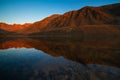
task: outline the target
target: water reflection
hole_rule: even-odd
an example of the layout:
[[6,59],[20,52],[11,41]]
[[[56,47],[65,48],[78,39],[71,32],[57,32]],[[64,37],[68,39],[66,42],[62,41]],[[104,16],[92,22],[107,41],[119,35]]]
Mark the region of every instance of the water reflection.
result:
[[120,80],[120,68],[119,70],[120,64],[120,39],[116,38],[116,39],[77,39],[65,39],[51,38],[47,39],[31,38],[14,38],[8,39],[5,38],[0,40],[0,71],[1,75],[0,80]]

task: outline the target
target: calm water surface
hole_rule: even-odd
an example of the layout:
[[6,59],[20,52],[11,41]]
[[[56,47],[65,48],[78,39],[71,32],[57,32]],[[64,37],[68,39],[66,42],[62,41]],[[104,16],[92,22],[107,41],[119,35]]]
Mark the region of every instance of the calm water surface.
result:
[[29,38],[4,38],[0,39],[0,80],[120,80],[120,39],[76,39],[50,39],[52,38],[47,39]]

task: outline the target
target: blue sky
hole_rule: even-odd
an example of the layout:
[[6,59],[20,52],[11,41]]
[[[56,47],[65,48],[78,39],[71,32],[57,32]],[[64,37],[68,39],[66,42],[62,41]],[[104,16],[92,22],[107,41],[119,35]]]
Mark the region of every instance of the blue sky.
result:
[[0,0],[0,22],[5,22],[10,24],[19,23],[17,24],[22,24],[27,22],[30,23],[28,22],[33,22],[38,21],[44,18],[53,14],[62,14],[69,11],[74,10],[76,10],[81,8],[85,6],[98,6],[107,4],[118,3],[120,2],[120,0]]

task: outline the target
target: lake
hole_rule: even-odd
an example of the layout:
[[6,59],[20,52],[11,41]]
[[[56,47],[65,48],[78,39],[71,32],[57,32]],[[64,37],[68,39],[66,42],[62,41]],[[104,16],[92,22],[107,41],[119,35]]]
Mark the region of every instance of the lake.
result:
[[106,38],[102,39],[98,38],[87,39],[83,39],[63,38],[16,38],[12,37],[14,38],[1,38],[0,41],[0,80],[120,80],[120,38]]

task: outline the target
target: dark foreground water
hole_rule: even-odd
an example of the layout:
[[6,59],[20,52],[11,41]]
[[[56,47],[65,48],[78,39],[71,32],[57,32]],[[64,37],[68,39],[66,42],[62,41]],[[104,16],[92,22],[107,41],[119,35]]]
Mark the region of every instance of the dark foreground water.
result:
[[76,40],[72,39],[50,39],[52,38],[46,39],[41,39],[35,38],[37,39],[29,38],[4,38],[0,39],[0,80],[120,80],[120,39],[116,38],[117,39],[80,39]]

